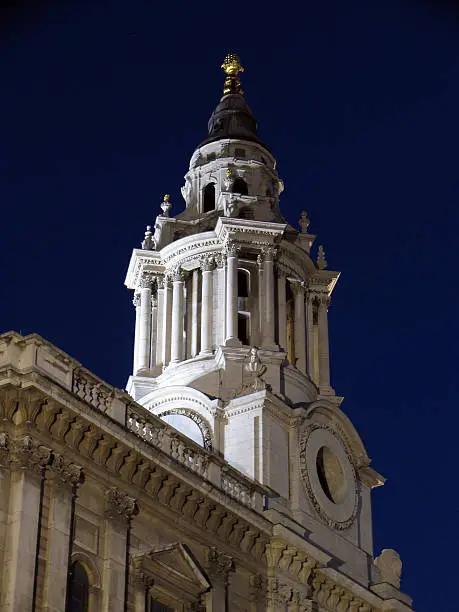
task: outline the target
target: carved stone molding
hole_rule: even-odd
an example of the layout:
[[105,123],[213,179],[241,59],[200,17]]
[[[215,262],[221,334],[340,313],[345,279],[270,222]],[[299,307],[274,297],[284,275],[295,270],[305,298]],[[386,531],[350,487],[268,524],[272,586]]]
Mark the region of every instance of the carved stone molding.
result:
[[116,487],[107,488],[105,495],[106,507],[105,514],[106,518],[117,519],[127,522],[133,518],[134,516],[138,514],[138,508],[136,499],[121,491]]
[[53,460],[50,466],[51,471],[55,473],[63,483],[75,486],[80,486],[84,481],[83,467],[71,462],[65,458],[61,454],[55,453],[53,457]]
[[240,244],[239,246],[236,242],[228,241],[225,246],[225,253],[227,257],[237,257],[240,251]]
[[140,279],[140,283],[139,283],[141,288],[146,288],[151,289],[153,279],[151,275],[147,273],[143,273]]
[[209,256],[205,256],[201,258],[200,265],[202,271],[205,272],[209,272],[214,270],[215,268],[215,262],[213,258]]
[[136,308],[140,306],[140,300],[141,302],[140,293],[134,293],[133,300],[133,306]]
[[52,457],[52,449],[39,443],[28,435],[13,441],[9,445],[9,464],[12,469],[29,469],[37,473],[41,474],[46,467],[50,464]]
[[233,570],[234,566],[232,557],[220,552],[216,547],[211,547],[207,552],[206,567],[210,578],[216,580],[221,580],[227,583],[229,572]]

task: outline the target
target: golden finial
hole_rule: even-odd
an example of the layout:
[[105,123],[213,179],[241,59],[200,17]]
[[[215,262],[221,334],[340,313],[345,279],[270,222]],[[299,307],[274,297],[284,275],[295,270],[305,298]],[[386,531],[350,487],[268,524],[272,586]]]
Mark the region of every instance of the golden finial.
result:
[[169,202],[170,198],[170,195],[169,194],[165,194],[163,199],[164,199],[165,202]]
[[239,72],[245,71],[240,62],[238,54],[228,53],[225,58],[221,66],[227,76],[224,83],[223,94],[243,94],[240,84],[240,80],[238,76]]

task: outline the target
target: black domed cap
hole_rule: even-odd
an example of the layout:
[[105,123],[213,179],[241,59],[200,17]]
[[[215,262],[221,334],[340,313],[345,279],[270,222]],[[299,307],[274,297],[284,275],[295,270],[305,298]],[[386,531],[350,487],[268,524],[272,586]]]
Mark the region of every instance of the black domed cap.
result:
[[242,95],[238,93],[231,93],[223,96],[214,111],[208,123],[208,138],[198,146],[201,146],[222,139],[238,139],[257,142],[261,144],[257,134],[257,124],[248,105]]

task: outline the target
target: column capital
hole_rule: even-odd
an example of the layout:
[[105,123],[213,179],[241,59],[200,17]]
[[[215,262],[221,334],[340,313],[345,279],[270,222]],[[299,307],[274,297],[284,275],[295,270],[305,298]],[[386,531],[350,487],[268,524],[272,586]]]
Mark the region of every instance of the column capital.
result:
[[60,479],[62,483],[78,487],[84,482],[84,474],[82,466],[75,464],[64,458],[64,456],[58,453],[55,453],[49,470],[56,475]]
[[117,519],[123,522],[129,522],[134,516],[138,514],[138,508],[136,499],[121,491],[116,487],[111,487],[105,491],[105,502],[106,506],[105,513],[105,517],[111,519]]
[[200,267],[203,272],[209,272],[214,270],[215,268],[215,261],[213,257],[209,256],[202,256],[200,260]]
[[184,280],[184,273],[183,269],[179,266],[178,266],[172,270],[171,274],[172,280],[174,283],[179,282],[183,282]]
[[219,268],[224,268],[226,259],[225,253],[223,252],[222,252],[217,255],[216,254],[215,260],[216,266]]
[[234,566],[232,557],[218,551],[216,547],[210,547],[207,551],[206,567],[211,579],[224,581],[226,584],[229,572],[233,570]]
[[273,246],[266,246],[261,249],[261,253],[260,253],[264,260],[265,261],[274,261],[277,255],[278,249],[277,247]]
[[140,293],[136,292],[138,293],[134,293],[133,300],[133,304],[135,308],[136,308],[140,306],[141,300]]
[[151,289],[153,279],[150,273],[142,273],[141,277],[140,278],[140,287],[143,288]]
[[8,462],[12,469],[28,469],[41,475],[44,469],[49,465],[52,459],[52,449],[40,444],[28,435],[10,442],[6,433],[0,440],[0,450],[8,452]]
[[240,251],[240,245],[233,241],[228,241],[225,245],[224,250],[227,257],[237,257]]
[[300,293],[304,294],[305,290],[305,283],[306,282],[295,279],[289,279],[291,288],[295,296]]

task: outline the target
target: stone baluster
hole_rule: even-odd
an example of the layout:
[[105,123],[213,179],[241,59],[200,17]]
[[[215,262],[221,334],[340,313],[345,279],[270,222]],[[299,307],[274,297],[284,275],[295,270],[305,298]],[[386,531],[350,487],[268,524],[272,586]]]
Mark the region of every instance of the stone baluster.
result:
[[152,281],[150,274],[143,274],[140,283],[140,313],[139,336],[139,346],[138,371],[148,370],[150,362],[151,311]]
[[163,318],[163,331],[162,329],[163,337],[163,354],[162,359],[163,367],[165,367],[169,364],[171,356],[171,335],[172,313],[172,283],[169,275],[164,277],[164,295]]
[[209,257],[204,257],[201,264],[202,276],[202,296],[201,319],[201,354],[212,354],[212,334],[213,312],[213,272],[215,265],[213,259]]
[[141,301],[140,297],[140,293],[134,293],[133,304],[135,308],[135,325],[134,348],[133,372],[135,376],[138,369],[139,352],[140,336],[140,305]]
[[237,284],[238,258],[239,247],[233,243],[229,243],[226,248],[227,260],[227,276],[226,305],[226,345],[231,346],[240,346],[241,344],[238,338],[237,298],[238,288]]
[[171,363],[179,363],[183,358],[183,333],[184,311],[184,280],[183,271],[178,267],[173,274],[172,314],[171,347]]
[[102,612],[124,612],[125,608],[126,589],[128,585],[127,576],[125,570],[128,561],[131,520],[138,512],[136,500],[115,487],[110,487],[105,494],[106,505],[104,527],[103,570],[103,576],[102,580],[104,585],[102,600]]
[[304,283],[300,281],[292,282],[292,289],[294,293],[294,308],[295,312],[294,331],[295,355],[295,364],[298,369],[305,374],[306,372],[306,358],[305,335],[305,292]]
[[269,247],[263,250],[264,262],[264,270],[263,274],[264,288],[264,297],[263,308],[261,309],[262,317],[262,330],[263,334],[262,346],[267,349],[275,350],[277,347],[275,343],[275,297],[274,274],[274,266],[275,248]]
[[191,357],[195,357],[198,353],[198,333],[199,311],[198,305],[199,299],[199,268],[195,268],[193,271],[192,280],[191,318]]
[[278,312],[278,341],[281,349],[286,350],[287,346],[287,318],[286,295],[286,273],[278,268],[277,275]]
[[319,389],[321,394],[330,395],[334,393],[330,385],[329,343],[328,326],[328,315],[329,295],[322,295],[319,297],[318,310],[319,340]]

